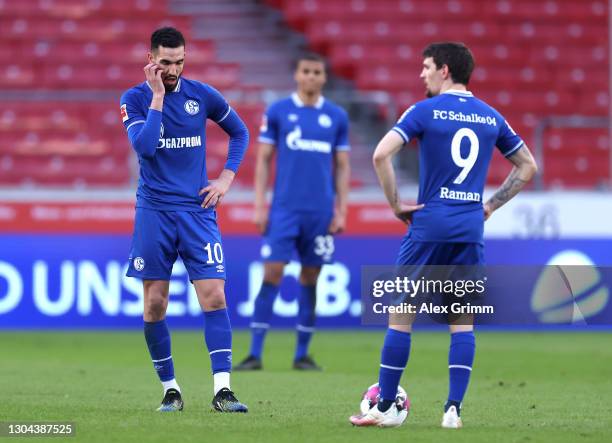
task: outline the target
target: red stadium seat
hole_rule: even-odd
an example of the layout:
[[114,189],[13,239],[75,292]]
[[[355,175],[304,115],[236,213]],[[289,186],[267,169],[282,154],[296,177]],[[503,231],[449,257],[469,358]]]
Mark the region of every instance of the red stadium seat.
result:
[[[609,115],[609,78],[608,7],[604,1],[552,0],[537,2],[530,0],[446,0],[440,3],[429,0],[269,0],[265,2],[282,10],[288,24],[304,32],[312,48],[328,56],[333,72],[352,81],[359,90],[387,92],[400,112],[424,96],[424,84],[419,78],[422,49],[433,40],[461,40],[472,48],[477,64],[469,89],[502,112],[530,145],[534,127],[545,116],[578,114],[594,116]],[[7,62],[2,68],[4,90],[32,89],[82,97],[94,91],[104,100],[96,103],[68,100],[37,102],[4,101],[0,116],[0,183],[20,183],[30,170],[34,183],[78,185],[98,184],[129,183],[127,159],[132,153],[120,120],[117,98],[121,91],[144,80],[142,71],[148,50],[147,38],[152,28],[171,23],[187,32],[189,42],[187,71],[190,77],[215,84],[216,88],[258,92],[262,87],[241,77],[240,65],[219,62],[213,42],[190,39],[191,16],[171,13],[168,0],[108,0],[100,1],[58,0],[0,1],[0,29],[4,30],[0,54]],[[609,171],[604,167],[607,150],[591,146],[603,146],[601,130],[550,130],[545,148],[545,183],[557,186],[596,186]],[[227,151],[227,136],[212,124],[209,130],[209,169],[222,168]],[[234,105],[253,134],[257,132],[263,110],[261,105],[244,105],[238,102]],[[507,174],[509,163],[496,154],[490,170],[490,183],[499,183]],[[252,187],[252,162],[244,163],[237,182]],[[93,158],[97,166],[88,171],[83,165]],[[562,138],[561,148],[553,148],[550,142]],[[207,18],[212,21],[221,13],[212,12]],[[255,149],[248,150],[246,156],[255,156]],[[114,164],[110,173],[103,170]],[[381,114],[390,108],[381,106]]]
[[[466,42],[476,56],[477,68],[470,83],[470,89],[511,119],[514,126],[530,144],[534,128],[541,119],[551,115],[607,115],[609,111],[608,30],[608,5],[602,1],[587,2],[567,0],[551,0],[540,2],[529,0],[496,0],[488,2],[469,0],[434,2],[427,0],[285,0],[268,2],[283,10],[288,23],[305,33],[312,48],[329,56],[331,66],[337,74],[351,79],[360,90],[391,92],[401,111],[423,96],[423,84],[419,77],[422,48],[432,41],[450,40]],[[592,136],[572,129],[569,133],[581,133],[578,137],[567,136],[570,146],[564,146],[568,156],[562,160],[550,160],[553,164],[544,177],[547,183],[571,186],[597,185],[609,171],[600,165],[609,163],[591,152]],[[490,173],[491,183],[501,183],[510,167],[502,157],[495,156]],[[582,169],[597,168],[592,177]]]
[[[0,1],[0,27],[4,32],[0,55],[7,61],[1,71],[4,89],[53,91],[54,96],[66,91],[66,100],[26,101],[4,101],[0,116],[0,184],[91,186],[126,186],[131,180],[128,159],[133,156],[120,117],[118,99],[120,92],[144,80],[142,69],[147,62],[148,37],[152,29],[164,25],[173,25],[187,32],[190,77],[213,82],[220,88],[235,86],[241,79],[238,65],[217,62],[214,43],[207,41],[189,39],[191,17],[169,14],[167,0],[115,0],[93,1],[69,0],[32,0],[28,1]],[[81,98],[93,91],[102,96],[113,97],[111,101],[98,102],[74,100],[74,91],[87,91]]]

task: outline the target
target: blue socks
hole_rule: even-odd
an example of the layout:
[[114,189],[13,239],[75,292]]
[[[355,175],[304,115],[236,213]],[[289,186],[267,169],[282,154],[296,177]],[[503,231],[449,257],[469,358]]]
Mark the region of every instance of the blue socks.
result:
[[468,332],[460,332],[451,334],[451,340],[448,358],[449,368],[449,389],[448,400],[445,406],[445,411],[452,405],[456,406],[458,411],[467,389],[470,379],[475,352],[475,337],[473,331]]
[[265,337],[270,325],[270,319],[272,315],[274,301],[278,293],[279,286],[264,282],[256,298],[253,316],[250,324],[252,336],[251,345],[249,355],[256,357],[257,359],[261,359]]
[[410,352],[411,340],[411,334],[406,332],[397,331],[389,328],[386,334],[381,355],[381,360],[379,376],[380,396],[381,399],[392,403],[396,400],[397,389],[404,369],[408,361]]
[[[222,387],[229,387],[229,372],[231,372],[232,346],[232,332],[226,308],[204,313],[205,324],[204,329],[205,340],[209,351],[212,369],[215,379],[215,394]],[[171,352],[171,340],[165,319],[157,322],[144,322],[144,334],[154,366],[165,390],[171,388],[180,389],[175,380],[173,362]]]
[[211,361],[213,375],[219,372],[231,372],[232,358],[232,334],[230,322],[226,308],[217,310],[204,312],[204,335]]
[[[273,311],[273,304],[279,290],[279,286],[264,282],[256,299],[254,311],[250,326],[252,335],[251,345],[249,355],[258,359],[262,358],[264,342],[266,334],[270,326],[270,321]],[[296,360],[300,359],[308,354],[308,348],[314,331],[316,298],[316,285],[308,286],[300,285],[300,292],[298,300],[299,307],[297,328],[297,339],[296,350],[294,358]]]
[[[411,339],[411,334],[388,328],[382,351],[379,379],[381,401],[378,408],[384,411],[394,402],[401,376],[409,358]],[[451,334],[451,340],[448,359],[449,365],[449,393],[447,402],[445,406],[445,411],[452,405],[456,406],[458,413],[468,386],[475,354],[475,334],[471,331]]]
[[300,285],[300,292],[298,302],[299,308],[296,328],[297,334],[296,353],[295,351],[294,362],[308,355],[308,348],[314,331],[315,319],[316,295],[316,285],[308,286],[304,285]]
[[145,338],[153,364],[161,382],[165,382],[175,379],[174,370],[171,352],[171,341],[168,328],[165,319],[155,322],[144,322],[144,332]]

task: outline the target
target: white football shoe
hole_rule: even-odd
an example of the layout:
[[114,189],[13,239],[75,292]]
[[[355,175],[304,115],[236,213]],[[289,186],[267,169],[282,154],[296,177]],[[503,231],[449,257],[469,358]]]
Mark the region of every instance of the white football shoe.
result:
[[403,410],[400,411],[394,404],[385,412],[381,412],[375,404],[367,413],[363,414],[354,415],[349,418],[350,422],[355,426],[365,427],[369,426],[388,427],[398,427],[404,422],[407,416],[407,411]]
[[459,429],[463,426],[462,421],[460,417],[457,412],[456,406],[450,406],[443,416],[441,424],[443,428],[455,429]]

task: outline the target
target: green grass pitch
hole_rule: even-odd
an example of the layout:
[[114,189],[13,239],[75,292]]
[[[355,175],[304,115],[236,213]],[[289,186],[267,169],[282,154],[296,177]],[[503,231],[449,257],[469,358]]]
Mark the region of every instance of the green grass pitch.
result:
[[[280,331],[269,333],[264,359],[264,371],[253,373],[234,373],[231,386],[251,410],[247,415],[224,415],[210,412],[212,385],[208,356],[201,333],[174,331],[173,336],[173,354],[177,379],[184,393],[185,409],[181,414],[161,414],[154,412],[163,393],[150,362],[142,334],[138,332],[62,332],[0,332],[0,421],[73,421],[76,425],[76,436],[52,441],[115,442],[362,442],[424,442],[443,441],[462,442],[612,442],[612,335],[604,333],[478,333],[475,367],[463,410],[464,428],[458,431],[440,429],[441,410],[447,391],[447,369],[448,333],[414,332],[410,362],[401,382],[412,400],[412,409],[405,425],[396,429],[358,429],[349,425],[348,416],[357,410],[362,391],[377,378],[382,331],[319,332],[313,339],[312,353],[325,369],[323,373],[298,373],[290,369],[294,340],[293,332]],[[248,345],[248,333],[237,332],[234,339],[234,360],[244,358]],[[44,441],[38,437],[31,439],[17,438],[9,441]]]

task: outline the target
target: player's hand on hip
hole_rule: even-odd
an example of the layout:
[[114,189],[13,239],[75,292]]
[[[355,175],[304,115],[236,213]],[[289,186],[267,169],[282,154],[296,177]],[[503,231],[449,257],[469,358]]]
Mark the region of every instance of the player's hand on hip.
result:
[[269,212],[268,208],[255,208],[254,212],[253,221],[257,228],[260,233],[262,234],[266,231],[268,223],[269,216]]
[[346,227],[346,215],[338,211],[335,211],[331,222],[328,230],[330,234],[338,234],[344,231]]
[[153,63],[145,65],[144,70],[146,79],[152,90],[154,95],[165,95],[165,88],[162,79],[163,68],[159,64]]
[[217,180],[210,181],[208,185],[199,191],[200,196],[207,194],[201,205],[204,209],[218,205],[229,189],[235,175],[233,171],[224,169]]
[[403,223],[408,224],[412,222],[413,213],[421,209],[426,205],[423,204],[411,205],[400,203],[395,209],[394,207],[394,212],[397,218],[400,219]]
[[484,220],[487,221],[493,212],[493,210],[488,203],[486,203],[483,205],[484,215]]

